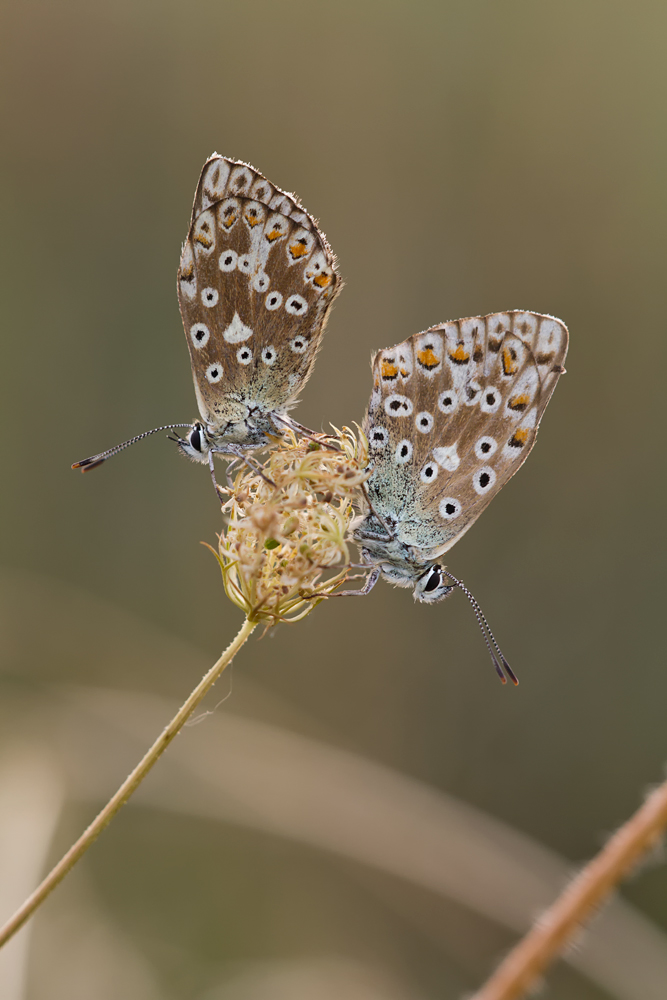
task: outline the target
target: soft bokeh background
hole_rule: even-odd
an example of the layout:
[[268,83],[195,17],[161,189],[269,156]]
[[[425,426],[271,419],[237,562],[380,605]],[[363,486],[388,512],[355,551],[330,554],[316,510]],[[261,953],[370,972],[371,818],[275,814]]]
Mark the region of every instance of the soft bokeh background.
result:
[[[362,419],[370,387],[369,354],[444,319],[513,307],[562,316],[572,332],[568,363],[528,463],[451,554],[450,565],[475,593],[522,683],[518,690],[501,689],[463,596],[429,609],[383,583],[366,599],[328,603],[302,624],[250,644],[224,680],[206,706],[216,713],[182,735],[142,803],[128,807],[49,904],[3,972],[9,1000],[153,1000],[381,1000],[455,998],[478,985],[534,914],[516,884],[489,908],[474,839],[491,816],[517,832],[550,850],[574,870],[636,806],[667,758],[667,693],[662,616],[665,354],[664,265],[666,244],[665,5],[659,2],[484,0],[190,2],[23,1],[4,4],[0,19],[3,386],[0,773],[4,916],[74,837],[240,624],[239,612],[225,601],[216,564],[199,542],[212,541],[221,524],[205,468],[190,465],[156,437],[83,479],[69,463],[159,423],[192,419],[196,412],[174,283],[200,165],[213,150],[252,162],[278,185],[297,192],[329,237],[346,281],[297,416],[311,427]],[[443,826],[441,871],[469,869],[460,895],[398,869],[424,857],[406,833],[397,870],[359,851],[371,828],[355,807],[348,780],[378,794],[372,763],[443,804],[467,803],[470,834],[453,854]],[[543,993],[550,1000],[654,999],[666,995],[667,869],[655,863],[622,890],[654,951],[626,976],[559,966]],[[301,836],[322,806],[300,771],[316,749],[344,755],[343,774],[318,790],[338,818],[329,835]],[[232,738],[244,721],[297,740],[302,753],[258,746],[257,773],[243,779],[253,741]],[[388,789],[376,857],[397,837],[391,810],[427,831],[431,822]],[[279,829],[263,815],[281,760],[295,783],[278,796],[289,814]],[[201,795],[193,793],[179,757],[189,746],[201,771]],[[234,814],[226,779],[254,792],[243,816]],[[490,837],[498,873],[514,865],[499,833]],[[206,742],[222,727],[224,753]]]

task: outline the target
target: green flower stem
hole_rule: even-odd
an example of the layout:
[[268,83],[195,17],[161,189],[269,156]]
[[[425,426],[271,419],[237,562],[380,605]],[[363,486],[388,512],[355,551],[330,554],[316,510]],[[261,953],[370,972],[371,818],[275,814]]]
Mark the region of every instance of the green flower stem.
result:
[[193,712],[251,634],[257,624],[246,619],[238,634],[202,679],[139,763],[89,826],[37,888],[0,930],[0,948],[4,945],[27,921],[85,853],[141,783],[158,759],[181,729]]

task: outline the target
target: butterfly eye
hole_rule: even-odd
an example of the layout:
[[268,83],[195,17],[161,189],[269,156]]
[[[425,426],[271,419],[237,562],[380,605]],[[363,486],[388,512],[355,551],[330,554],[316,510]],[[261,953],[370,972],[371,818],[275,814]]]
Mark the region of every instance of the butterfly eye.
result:
[[441,575],[440,566],[434,565],[431,569],[430,574],[423,588],[423,592],[428,593],[436,589],[440,584],[442,579]]
[[197,452],[201,452],[201,437],[199,429],[196,426],[191,432],[189,438],[189,442],[192,448]]

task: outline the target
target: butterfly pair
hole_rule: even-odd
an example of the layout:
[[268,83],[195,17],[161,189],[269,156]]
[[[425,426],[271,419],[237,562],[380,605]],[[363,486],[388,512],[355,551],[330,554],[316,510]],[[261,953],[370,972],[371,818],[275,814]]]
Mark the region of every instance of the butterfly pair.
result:
[[[562,372],[568,344],[567,328],[558,320],[534,313],[514,311],[442,324],[377,354],[373,360],[373,389],[364,424],[372,456],[372,471],[365,487],[366,510],[352,530],[370,574],[361,593],[367,593],[381,576],[400,586],[412,587],[416,600],[429,603],[443,599],[458,585],[470,596],[481,624],[485,621],[474,598],[439,562],[525,460],[534,443],[540,419]],[[311,372],[330,310],[342,284],[326,237],[295,197],[277,188],[252,167],[214,154],[204,165],[195,196],[189,232],[183,248],[178,273],[178,297],[190,355],[200,421],[157,428],[72,467],[87,471],[136,441],[160,430],[187,427],[187,433],[176,441],[187,456],[212,467],[216,453],[254,464],[248,453],[265,445],[286,426],[305,431],[288,413]]]

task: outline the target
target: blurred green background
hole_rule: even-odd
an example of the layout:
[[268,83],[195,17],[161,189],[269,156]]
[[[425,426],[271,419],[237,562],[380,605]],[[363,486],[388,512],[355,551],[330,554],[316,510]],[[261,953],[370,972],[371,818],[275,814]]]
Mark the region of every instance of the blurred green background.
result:
[[[251,821],[207,814],[180,792],[185,776],[174,765],[187,742],[200,746],[214,813],[217,776],[246,765],[231,739],[222,758],[205,752],[207,729],[231,719],[261,722],[428,786],[435,800],[473,805],[470,830],[490,816],[556,853],[573,871],[638,804],[650,783],[660,780],[667,751],[662,575],[665,288],[667,131],[665,127],[667,8],[659,2],[492,0],[357,2],[96,2],[26,0],[4,4],[0,16],[3,385],[0,720],[0,786],[6,775],[4,868],[25,871],[25,889],[82,828],[167,718],[170,702],[131,739],[122,725],[109,732],[72,699],[72,691],[124,692],[142,721],[143,696],[181,699],[240,626],[240,613],[224,599],[216,563],[199,541],[212,542],[221,525],[205,467],[190,465],[157,436],[83,479],[69,464],[157,424],[193,419],[196,409],[175,291],[176,270],[200,167],[212,150],[253,163],[277,185],[296,192],[327,233],[346,281],[297,416],[312,428],[362,419],[370,389],[370,353],[443,320],[517,307],[551,313],[565,320],[572,336],[568,363],[529,461],[450,555],[449,566],[475,593],[522,684],[516,691],[498,685],[470,608],[460,594],[438,607],[422,607],[382,582],[366,599],[327,603],[300,625],[251,642],[206,704],[215,714],[181,736],[150,800],[127,808],[41,915],[4,972],[9,1000],[147,1000],[289,1000],[454,998],[477,987],[535,912],[503,918],[518,903],[510,890],[491,916],[474,892],[459,898],[355,856],[354,839],[365,827],[353,808],[339,810],[340,842],[323,845],[263,825],[261,777]],[[549,1000],[647,999],[667,996],[667,868],[649,864],[622,892],[653,951],[627,979],[560,965],[542,995]],[[49,766],[64,786],[49,814]],[[1,918],[21,899],[7,878]],[[53,834],[32,848],[29,831],[50,825]],[[24,826],[11,793],[24,788]],[[443,842],[442,868],[461,865]],[[303,787],[304,815],[317,808]],[[76,778],[82,757],[90,774]]]

